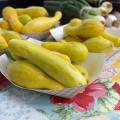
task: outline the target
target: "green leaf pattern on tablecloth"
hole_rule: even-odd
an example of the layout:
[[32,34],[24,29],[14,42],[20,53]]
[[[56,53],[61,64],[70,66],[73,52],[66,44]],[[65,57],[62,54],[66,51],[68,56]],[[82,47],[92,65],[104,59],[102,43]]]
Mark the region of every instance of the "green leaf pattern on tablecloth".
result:
[[104,84],[109,90],[113,85],[115,83],[110,80],[104,81],[106,80],[98,80],[100,81],[98,82]]
[[46,115],[47,113],[42,109],[39,108],[35,110],[37,110],[37,111],[42,113]]
[[82,117],[86,117],[97,116],[102,114],[102,112],[98,111],[90,110],[86,112],[85,112]]
[[71,120],[72,116],[75,112],[74,108],[72,107],[74,106],[69,105],[67,106],[62,106],[56,107],[53,111],[53,112],[58,113],[60,120]]
[[104,98],[98,99],[98,107],[101,112],[106,112],[114,110],[115,105],[117,104],[120,99],[120,95],[113,89],[111,89],[113,88],[109,89],[108,94],[107,92],[106,96],[102,97]]
[[100,115],[98,116],[92,116],[79,119],[80,120],[111,120],[108,116],[104,115]]

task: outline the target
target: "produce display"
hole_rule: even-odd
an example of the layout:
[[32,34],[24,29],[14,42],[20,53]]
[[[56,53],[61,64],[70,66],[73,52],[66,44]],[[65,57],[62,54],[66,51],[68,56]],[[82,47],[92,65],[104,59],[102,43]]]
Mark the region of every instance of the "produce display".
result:
[[[81,63],[82,63],[89,58],[88,57],[89,52],[96,53],[103,53],[108,52],[112,50],[113,46],[119,46],[120,44],[118,43],[119,39],[119,37],[111,35],[110,33],[106,32],[104,26],[100,21],[92,19],[82,20],[75,18],[70,21],[64,28],[64,33],[65,35],[63,39],[58,40],[58,42],[43,42],[41,45],[39,44],[32,43],[26,40],[17,38],[18,39],[13,39],[8,42],[8,47],[5,51],[10,58],[13,59],[8,65],[7,70],[10,77],[11,81],[19,86],[24,87],[29,89],[38,88],[43,89],[60,90],[69,87],[75,87],[85,85],[89,82],[90,82],[88,70],[82,66]],[[49,86],[50,82],[53,85]],[[112,38],[112,40],[110,39],[108,38]]]
[[[66,88],[75,87],[86,85],[90,82],[89,73],[87,69],[81,65],[88,59],[90,53],[96,53],[96,54],[109,52],[115,47],[120,47],[120,37],[112,35],[106,31],[105,26],[98,17],[99,16],[103,17],[107,15],[111,12],[112,8],[111,3],[107,2],[103,3],[98,7],[92,7],[87,1],[83,0],[65,0],[64,2],[61,0],[54,1],[56,0],[48,1],[46,0],[44,3],[45,8],[41,7],[33,6],[25,8],[21,8],[5,7],[2,11],[3,18],[0,22],[0,52],[5,53],[10,60],[10,62],[7,66],[7,72],[12,82],[17,85],[29,89],[40,89],[47,90],[45,89],[54,90],[61,90]],[[67,17],[69,20],[64,28],[63,27],[64,37],[55,41],[47,41],[40,44],[31,43],[25,39],[22,35],[29,33],[35,33],[42,34],[49,33],[50,29],[55,27],[58,22],[62,19],[66,19]],[[62,8],[57,5],[62,5]]]

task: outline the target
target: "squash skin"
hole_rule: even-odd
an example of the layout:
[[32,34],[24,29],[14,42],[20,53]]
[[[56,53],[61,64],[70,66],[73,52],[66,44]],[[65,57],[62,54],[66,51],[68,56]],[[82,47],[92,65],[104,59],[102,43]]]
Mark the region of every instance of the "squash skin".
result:
[[18,18],[20,22],[24,25],[26,24],[31,20],[33,19],[28,15],[26,14],[22,14],[24,15],[20,15]]
[[71,63],[71,61],[69,57],[69,56],[66,55],[58,52],[53,51],[53,54],[57,55],[65,60],[70,63]]

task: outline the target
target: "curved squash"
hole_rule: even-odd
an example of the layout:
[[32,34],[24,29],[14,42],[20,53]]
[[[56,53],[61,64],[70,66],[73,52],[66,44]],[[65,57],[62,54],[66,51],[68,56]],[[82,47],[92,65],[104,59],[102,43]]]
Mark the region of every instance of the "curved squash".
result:
[[18,15],[21,15],[26,14],[30,16],[31,18],[35,18],[40,17],[48,16],[48,14],[47,10],[43,7],[33,6],[29,6],[31,7],[23,8],[17,8],[16,11]]
[[100,21],[93,19],[86,19],[88,20],[83,20],[81,24],[80,25],[72,26],[69,25],[64,27],[64,31],[65,35],[77,35],[84,39],[87,39],[93,37],[99,36],[103,34],[104,30],[104,26]]
[[5,7],[2,12],[2,14],[4,18],[9,24],[12,30],[19,32],[20,32],[23,26],[21,22],[19,20],[15,9],[11,7]]
[[26,33],[33,32],[41,33],[49,31],[49,29],[55,26],[57,22],[61,19],[62,15],[62,13],[58,11],[59,12],[56,12],[54,17],[40,17],[32,20],[25,25],[21,31],[22,33]]

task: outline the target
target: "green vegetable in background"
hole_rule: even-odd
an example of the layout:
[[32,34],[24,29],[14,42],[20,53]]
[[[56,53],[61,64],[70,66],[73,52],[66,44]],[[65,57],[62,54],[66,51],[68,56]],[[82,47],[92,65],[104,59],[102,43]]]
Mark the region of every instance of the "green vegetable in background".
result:
[[[99,8],[95,7],[92,7],[87,1],[83,0],[63,0],[65,1],[57,0],[58,1],[54,0],[50,0],[52,1],[47,0],[45,1],[44,2],[44,6],[48,11],[51,15],[53,15],[55,11],[59,10],[62,11],[63,15],[63,19],[61,20],[68,22],[70,19],[75,18],[80,18],[84,19],[88,18],[92,18],[98,15],[104,16],[110,12],[112,8],[111,4],[112,3],[108,2],[102,6],[98,7]],[[109,6],[109,11],[108,9]]]

